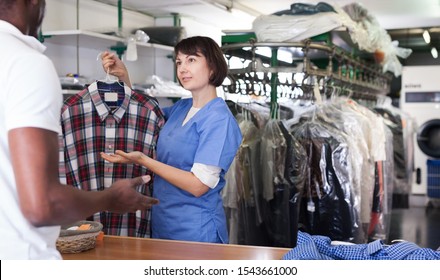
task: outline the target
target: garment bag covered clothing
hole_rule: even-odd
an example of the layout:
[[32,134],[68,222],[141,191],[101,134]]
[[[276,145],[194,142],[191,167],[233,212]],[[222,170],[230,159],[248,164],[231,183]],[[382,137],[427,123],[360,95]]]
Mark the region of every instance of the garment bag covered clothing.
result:
[[288,130],[282,121],[268,119],[264,119],[252,109],[267,109],[259,105],[252,108],[246,104],[237,104],[229,102],[229,107],[236,117],[243,135],[243,140],[236,156],[226,176],[226,185],[222,192],[224,206],[227,214],[230,240],[231,244],[285,247],[294,247],[296,243],[301,192],[306,178],[307,168],[305,159],[306,155],[304,149]]
[[[154,98],[136,92],[125,86],[94,82],[81,92],[65,100],[61,117],[62,135],[60,135],[60,180],[79,188],[90,191],[98,191],[107,188],[116,180],[126,178],[132,178],[152,173],[144,167],[139,165],[110,163],[101,158],[100,152],[113,153],[117,150],[130,151],[140,151],[152,158],[156,157],[155,151],[159,132],[164,123],[163,114]],[[110,212],[98,212],[91,219],[102,223],[105,234],[140,237],[150,237],[150,211],[138,211],[134,213],[119,214]],[[105,101],[105,89],[118,92],[118,101],[109,103]],[[145,185],[140,186],[137,190],[146,195],[151,196],[151,181]]]
[[333,128],[325,124],[312,119],[302,118],[300,122],[292,128],[292,133],[297,140],[302,144],[307,153],[309,170],[309,179],[305,181],[304,192],[304,196],[301,204],[300,221],[300,228],[312,234],[320,234],[328,236],[332,238],[332,240],[353,241],[359,242],[358,237],[360,229],[359,214],[354,206],[354,199],[353,190],[350,183],[351,171],[350,150],[341,133]]
[[377,107],[373,109],[379,114],[385,118],[385,123],[391,130],[393,134],[393,139],[395,170],[395,186],[394,193],[399,194],[406,194],[410,193],[411,185],[410,186],[411,181],[409,178],[410,174],[408,174],[407,169],[407,164],[406,159],[407,155],[405,147],[406,147],[404,133],[405,128],[404,128],[402,119],[402,115],[401,115],[386,108]]
[[[270,241],[270,246],[285,247],[289,247],[294,246],[296,241],[297,221],[296,217],[298,212],[296,205],[298,205],[295,195],[297,191],[294,185],[289,182],[290,176],[285,168],[292,168],[291,159],[292,161],[291,149],[292,139],[290,133],[282,129],[278,120],[271,119],[267,123],[264,129],[261,144],[262,149],[261,154],[261,169],[263,186],[262,193],[263,197],[262,202],[262,208],[263,218]],[[291,224],[292,220],[296,224]]]
[[154,206],[152,210],[152,233],[154,238],[223,243],[228,243],[228,238],[225,214],[220,194],[225,184],[224,175],[234,158],[242,139],[241,133],[237,123],[226,104],[221,98],[215,98],[199,110],[186,124],[182,126],[183,121],[192,104],[192,98],[179,100],[174,106],[164,109],[166,122],[160,134],[157,149],[157,155],[159,161],[183,170],[190,171],[194,163],[198,163],[220,167],[222,169],[218,185],[200,197],[196,197],[189,193],[178,188],[156,175],[155,179],[153,195],[160,200],[159,204]]
[[[268,108],[256,103],[229,103],[232,112],[236,112],[238,121],[248,110],[253,113],[247,119],[256,125],[252,143],[245,137],[235,162],[235,166],[228,171],[228,181],[223,193],[225,207],[228,212],[230,231],[231,241],[239,244],[290,247],[294,247],[297,229],[313,234],[327,236],[334,240],[364,243],[371,239],[387,239],[391,205],[389,195],[393,188],[391,177],[394,173],[392,152],[392,135],[389,139],[382,117],[351,99],[334,96],[323,104],[310,104],[302,102],[289,102],[283,101],[283,105],[292,109],[295,115],[289,119],[282,119],[278,125],[276,120],[270,120]],[[250,149],[257,160],[243,160],[241,150]],[[241,195],[240,190],[254,189],[258,191],[249,192],[250,195]],[[375,178],[375,163],[380,163],[381,168]],[[255,175],[255,179],[249,180],[249,174]],[[377,193],[372,193],[377,185]]]
[[35,127],[58,133],[59,129],[59,112],[62,104],[61,89],[54,66],[50,60],[42,54],[46,47],[33,37],[24,35],[12,25],[0,19],[0,83],[2,87],[0,94],[0,211],[0,259],[58,259],[62,258],[54,246],[60,230],[59,226],[34,227],[24,216],[19,206],[19,198],[17,194],[16,183],[10,157],[8,138],[8,132],[14,129],[28,127]]
[[[260,154],[259,149],[261,137],[259,130],[252,121],[248,119],[247,114],[236,115],[243,138],[243,139],[236,156],[225,176],[226,183],[222,193],[223,203],[227,218],[229,234],[229,244],[235,244],[256,245],[267,246],[267,244],[262,227],[263,221],[260,198],[261,192],[261,169],[257,170],[253,163],[260,163]],[[236,109],[233,104],[232,111]]]

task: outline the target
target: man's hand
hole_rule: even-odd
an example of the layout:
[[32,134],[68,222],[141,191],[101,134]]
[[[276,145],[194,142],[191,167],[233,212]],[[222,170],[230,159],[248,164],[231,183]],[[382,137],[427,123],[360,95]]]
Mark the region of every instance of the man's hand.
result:
[[111,200],[109,204],[109,211],[122,214],[128,212],[134,212],[138,210],[145,210],[149,209],[154,205],[159,203],[159,200],[155,198],[143,195],[136,190],[136,187],[146,183],[152,179],[147,175],[130,179],[122,179],[115,182],[111,186],[107,191],[111,194]]

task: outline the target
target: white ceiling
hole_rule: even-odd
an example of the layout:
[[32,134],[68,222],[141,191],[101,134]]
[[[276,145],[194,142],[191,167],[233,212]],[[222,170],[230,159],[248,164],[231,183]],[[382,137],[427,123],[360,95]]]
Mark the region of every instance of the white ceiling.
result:
[[[122,4],[124,8],[132,9],[138,11],[157,17],[166,16],[172,13],[177,13],[185,17],[190,17],[206,23],[217,26],[224,30],[251,29],[254,17],[263,14],[271,14],[278,11],[290,9],[290,4],[297,3],[315,4],[319,2],[325,2],[332,5],[337,5],[341,7],[352,2],[356,2],[364,6],[378,21],[384,29],[398,29],[407,28],[440,26],[440,0],[362,0],[356,1],[344,0],[322,1],[305,0],[301,1],[287,0],[122,0]],[[117,5],[118,0],[102,0],[101,2]],[[236,14],[226,10],[226,7],[233,8],[232,11],[239,10],[246,13],[240,13]]]

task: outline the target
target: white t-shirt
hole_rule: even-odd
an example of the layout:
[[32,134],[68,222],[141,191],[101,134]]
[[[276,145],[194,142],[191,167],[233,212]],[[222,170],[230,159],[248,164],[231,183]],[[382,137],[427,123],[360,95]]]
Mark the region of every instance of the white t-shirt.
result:
[[60,111],[62,103],[61,87],[53,63],[43,53],[45,48],[39,41],[32,37],[23,35],[17,28],[7,22],[0,20],[0,84],[2,88],[0,92],[0,259],[60,259],[61,257],[55,245],[60,230],[60,226],[35,227],[24,217],[20,209],[19,202],[8,145],[8,131],[15,128],[24,127],[36,127],[59,132]]

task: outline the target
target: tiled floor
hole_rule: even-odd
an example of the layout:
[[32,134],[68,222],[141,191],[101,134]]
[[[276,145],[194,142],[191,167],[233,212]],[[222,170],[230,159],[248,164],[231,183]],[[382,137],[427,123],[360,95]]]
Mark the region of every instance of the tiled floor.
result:
[[410,199],[409,208],[403,208],[393,209],[391,215],[391,220],[389,237],[388,242],[389,244],[392,240],[399,239],[413,242],[421,247],[434,249],[438,249],[440,246],[440,207],[428,207],[429,201],[425,196],[411,196]]

